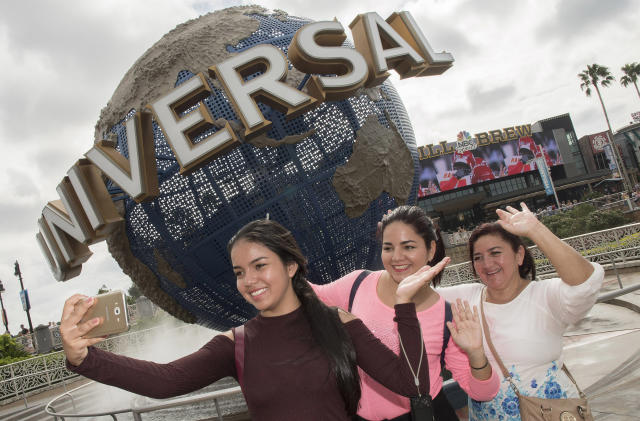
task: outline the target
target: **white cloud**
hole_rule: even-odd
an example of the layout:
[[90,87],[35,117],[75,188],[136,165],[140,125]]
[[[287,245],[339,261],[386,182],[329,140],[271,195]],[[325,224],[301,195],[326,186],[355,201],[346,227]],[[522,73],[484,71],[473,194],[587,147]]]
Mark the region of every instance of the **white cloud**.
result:
[[[13,273],[13,261],[19,258],[33,305],[32,317],[35,325],[58,319],[64,298],[75,292],[95,293],[100,285],[126,288],[130,283],[107,252],[104,243],[92,246],[94,253],[79,277],[63,284],[55,283],[34,239],[37,217],[48,200],[57,199],[55,188],[70,167],[92,144],[95,121],[125,72],[146,49],[175,26],[208,11],[240,3],[227,1],[126,1],[93,2],[77,1],[0,2],[0,64],[3,70],[0,86],[0,146],[4,160],[0,170],[0,278],[8,291],[3,295],[13,333],[26,318],[18,300],[18,283]],[[623,64],[640,60],[640,31],[636,30],[640,9],[631,0],[615,2],[542,0],[534,2],[478,1],[339,1],[265,0],[261,5],[318,20],[338,19],[346,27],[358,13],[376,11],[385,18],[393,11],[410,10],[435,49],[453,52],[456,64],[442,76],[403,80],[391,76],[410,115],[419,144],[450,140],[462,129],[477,132],[530,122],[567,112],[571,114],[578,136],[604,130],[605,124],[597,97],[587,98],[579,88],[578,73],[593,62],[607,66],[618,79]],[[640,110],[640,102],[634,90],[616,85],[602,91],[614,129],[628,123],[631,112]]]

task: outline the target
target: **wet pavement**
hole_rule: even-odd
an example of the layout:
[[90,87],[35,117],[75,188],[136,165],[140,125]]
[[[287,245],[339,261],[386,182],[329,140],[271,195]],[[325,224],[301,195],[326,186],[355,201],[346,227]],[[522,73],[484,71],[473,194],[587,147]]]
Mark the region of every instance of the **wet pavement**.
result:
[[[617,298],[616,305],[608,303],[598,303],[581,322],[569,329],[565,336],[565,346],[564,350],[565,360],[576,380],[588,397],[596,420],[613,421],[640,420],[640,315],[637,311],[640,307],[640,289]],[[640,271],[621,275],[622,283],[625,287],[640,283]],[[608,292],[619,288],[615,275],[607,275],[602,292]]]

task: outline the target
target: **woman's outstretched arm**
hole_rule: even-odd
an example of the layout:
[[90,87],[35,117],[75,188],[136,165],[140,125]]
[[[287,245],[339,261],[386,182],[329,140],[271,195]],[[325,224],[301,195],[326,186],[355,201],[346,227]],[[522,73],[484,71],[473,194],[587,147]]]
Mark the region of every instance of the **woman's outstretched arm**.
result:
[[83,338],[89,331],[103,322],[98,317],[81,323],[82,317],[95,303],[95,299],[76,294],[65,301],[62,314],[60,330],[68,369],[96,381],[124,389],[138,394],[155,398],[165,398],[184,394],[201,388],[221,378],[228,376],[236,376],[235,366],[234,345],[229,335],[218,335],[196,352],[167,364],[162,364],[121,356],[92,347],[104,338]]
[[499,217],[498,223],[505,229],[514,235],[529,237],[550,260],[562,281],[571,286],[579,285],[586,281],[594,271],[593,265],[572,247],[560,239],[554,234],[527,208],[526,204],[521,203],[522,210],[518,210],[508,205],[506,212],[498,208],[497,213]]
[[236,377],[234,354],[234,343],[225,335],[221,334],[216,336],[196,352],[169,363],[163,364],[127,357],[98,349],[93,347],[89,347],[87,356],[79,366],[74,366],[67,362],[68,369],[96,381],[123,389],[138,394],[158,399],[167,398],[184,394],[200,389],[226,376]]

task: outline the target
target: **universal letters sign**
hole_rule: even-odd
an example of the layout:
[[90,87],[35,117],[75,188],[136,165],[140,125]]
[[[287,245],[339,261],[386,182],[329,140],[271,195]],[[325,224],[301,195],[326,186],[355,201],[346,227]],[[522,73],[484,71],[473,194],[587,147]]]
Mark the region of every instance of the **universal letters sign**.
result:
[[[249,139],[269,130],[272,124],[259,110],[256,102],[263,102],[277,109],[291,118],[317,107],[321,102],[350,98],[359,88],[378,86],[389,76],[389,70],[393,68],[402,78],[443,74],[453,64],[453,58],[448,52],[435,53],[409,12],[393,13],[385,20],[375,12],[358,15],[350,25],[356,49],[341,46],[346,38],[344,27],[338,21],[326,21],[307,24],[296,33],[288,49],[288,59],[298,70],[313,75],[308,82],[306,93],[287,84],[288,61],[282,51],[271,45],[258,45],[208,68],[208,74],[219,81],[242,124],[244,138]],[[171,147],[182,174],[189,173],[239,144],[237,136],[228,124],[194,144],[195,139],[214,127],[214,120],[202,102],[211,92],[204,75],[200,73],[151,102],[145,110],[139,111],[125,122],[129,160],[119,153],[111,141],[100,140],[70,169],[57,188],[60,199],[49,202],[43,209],[36,238],[57,280],[63,281],[78,275],[82,265],[91,255],[88,245],[104,240],[121,220],[101,177],[109,178],[138,203],[158,196],[158,188],[152,122],[157,122]],[[245,76],[262,70],[260,75],[245,82]]]

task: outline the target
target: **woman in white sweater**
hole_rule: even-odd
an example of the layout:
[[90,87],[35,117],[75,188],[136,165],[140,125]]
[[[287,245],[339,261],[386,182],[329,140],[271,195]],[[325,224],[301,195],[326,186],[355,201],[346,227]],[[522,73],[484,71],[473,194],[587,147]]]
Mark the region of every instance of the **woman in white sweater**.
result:
[[[522,202],[522,211],[507,206],[507,211],[497,210],[499,219],[496,223],[484,224],[475,229],[469,240],[469,248],[474,272],[482,282],[437,289],[438,293],[448,301],[468,300],[471,306],[479,306],[484,297],[484,311],[492,341],[500,358],[511,374],[521,394],[546,398],[562,398],[579,396],[575,386],[563,371],[562,337],[567,327],[583,318],[594,304],[604,278],[604,271],[600,265],[590,263],[570,246],[557,237],[537,219]],[[518,399],[507,381],[503,377],[500,390],[492,401],[484,402],[470,401],[470,420],[520,421]],[[550,260],[560,277],[535,282],[535,264],[532,256],[522,242],[520,235],[531,239]],[[487,345],[485,333],[485,352],[494,368],[499,368]]]

